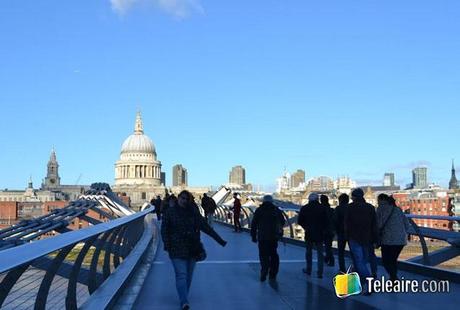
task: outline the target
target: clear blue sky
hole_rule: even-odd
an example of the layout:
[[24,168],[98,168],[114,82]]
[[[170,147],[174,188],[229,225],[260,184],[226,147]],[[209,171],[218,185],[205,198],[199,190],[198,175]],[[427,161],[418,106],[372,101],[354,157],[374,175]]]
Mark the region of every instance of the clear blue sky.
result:
[[428,164],[430,180],[446,186],[450,175],[450,160],[455,157],[460,162],[459,132],[460,92],[460,1],[424,0],[349,1],[337,0],[241,0],[225,1],[197,0],[80,0],[76,1],[48,0],[2,0],[0,4],[0,188],[24,188],[31,174],[37,187],[45,175],[50,149],[55,145],[63,184],[73,184],[82,173],[80,185],[100,181],[113,183],[114,167],[123,141],[133,130],[136,109],[142,109],[145,132],[153,139],[170,183],[172,165],[181,163],[188,168],[190,185],[218,185],[227,182],[229,169],[238,164],[246,166],[248,182],[265,185],[273,184],[286,165],[287,170],[305,169],[308,177],[319,175],[347,175],[361,182],[380,182],[385,171],[395,172],[397,180],[404,185],[410,181],[410,170],[419,163]]

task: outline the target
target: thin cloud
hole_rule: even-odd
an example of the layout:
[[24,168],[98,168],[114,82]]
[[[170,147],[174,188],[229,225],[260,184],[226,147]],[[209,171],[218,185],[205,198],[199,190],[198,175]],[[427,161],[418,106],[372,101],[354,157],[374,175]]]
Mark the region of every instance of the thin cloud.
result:
[[152,6],[176,18],[181,19],[185,18],[189,16],[194,13],[204,14],[204,10],[199,0],[110,0],[113,9],[116,13],[120,15],[124,15],[128,13],[132,8],[140,6]]

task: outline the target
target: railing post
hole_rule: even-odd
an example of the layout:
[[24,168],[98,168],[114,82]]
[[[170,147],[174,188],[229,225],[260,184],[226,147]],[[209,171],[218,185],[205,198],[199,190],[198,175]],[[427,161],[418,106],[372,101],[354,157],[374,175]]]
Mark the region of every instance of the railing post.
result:
[[30,263],[26,263],[28,264],[21,265],[10,271],[8,273],[5,277],[0,284],[0,307],[2,306],[8,295],[11,290],[17,281],[30,265]]
[[96,240],[98,236],[94,236],[94,237],[87,239],[83,247],[78,255],[71,272],[68,283],[67,293],[65,301],[66,307],[67,310],[76,310],[77,308],[76,292],[77,282],[82,263],[87,253],[93,244]]
[[108,247],[106,247],[105,251],[103,269],[103,278],[104,280],[108,278],[111,272],[110,269],[110,256],[112,253],[114,248],[115,240],[118,235],[120,231],[121,227],[117,227],[113,232],[111,236],[108,241]]
[[412,226],[415,232],[419,238],[420,242],[422,246],[423,258],[423,264],[426,265],[430,265],[430,260],[428,250],[424,236],[422,235],[418,226],[411,218],[408,218],[409,222]]
[[96,241],[95,247],[96,247],[92,257],[88,282],[88,290],[91,295],[97,288],[100,284],[96,276],[100,252],[101,252],[102,248],[106,242],[106,241],[110,235],[113,229],[104,233],[102,237]]
[[49,291],[54,278],[58,270],[65,258],[70,252],[76,244],[72,244],[60,250],[59,254],[54,258],[51,264],[48,268],[46,273],[41,283],[39,290],[37,294],[36,300],[34,308],[36,310],[45,310]]

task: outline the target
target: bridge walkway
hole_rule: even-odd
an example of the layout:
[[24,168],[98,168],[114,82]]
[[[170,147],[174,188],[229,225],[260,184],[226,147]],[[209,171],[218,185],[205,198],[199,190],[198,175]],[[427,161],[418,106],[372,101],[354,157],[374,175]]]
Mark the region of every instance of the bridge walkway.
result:
[[[460,285],[450,282],[450,293],[427,294],[423,293],[375,293],[370,296],[352,296],[345,299],[336,298],[332,282],[333,277],[338,273],[338,267],[325,266],[323,279],[315,278],[315,265],[311,276],[307,276],[300,271],[305,266],[304,259],[305,248],[293,245],[279,243],[279,251],[281,263],[277,281],[272,283],[268,281],[261,283],[259,279],[259,266],[257,245],[251,242],[249,233],[235,233],[229,228],[215,223],[215,229],[228,243],[224,249],[205,234],[201,235],[208,255],[207,259],[196,266],[189,299],[192,309],[208,310],[247,309],[281,310],[291,309],[426,309],[442,306],[443,309],[457,309],[456,305],[460,304]],[[134,309],[155,309],[160,310],[179,309],[178,299],[176,294],[173,269],[160,241],[156,258],[134,305]],[[400,272],[400,276],[409,279],[421,280],[426,278],[410,273]],[[386,274],[383,268],[379,266],[379,276]]]

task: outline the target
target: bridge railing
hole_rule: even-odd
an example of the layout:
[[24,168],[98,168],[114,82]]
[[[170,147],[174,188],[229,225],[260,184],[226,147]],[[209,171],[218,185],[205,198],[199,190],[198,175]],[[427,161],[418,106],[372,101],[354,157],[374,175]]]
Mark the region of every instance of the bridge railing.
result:
[[0,251],[0,308],[5,309],[75,309],[79,308],[103,309],[112,305],[128,280],[146,250],[154,235],[154,229],[151,217],[152,207],[144,211],[79,230],[68,232],[55,237],[36,241]]
[[[440,216],[412,215],[408,214],[407,217],[411,226],[409,234],[415,237],[420,243],[421,249],[421,253],[404,261],[400,261],[403,267],[411,271],[418,272],[432,276],[443,276],[460,282],[460,264],[457,264],[458,270],[446,269],[432,268],[452,259],[460,259],[460,232],[419,226],[416,222],[422,220],[434,220],[460,223],[460,217],[450,216]],[[302,245],[303,235],[303,229],[297,223],[298,214],[301,208],[291,207],[279,207],[287,221],[283,230],[283,238],[287,241],[291,241],[296,244]],[[216,221],[229,225],[233,225],[233,216],[230,216],[231,212],[230,208],[222,204],[217,209],[214,216]],[[242,211],[240,215],[240,222],[243,228],[249,230],[255,209],[255,207],[248,207],[242,206]],[[426,240],[436,240],[443,241],[439,247],[435,250],[430,252],[429,242]]]

